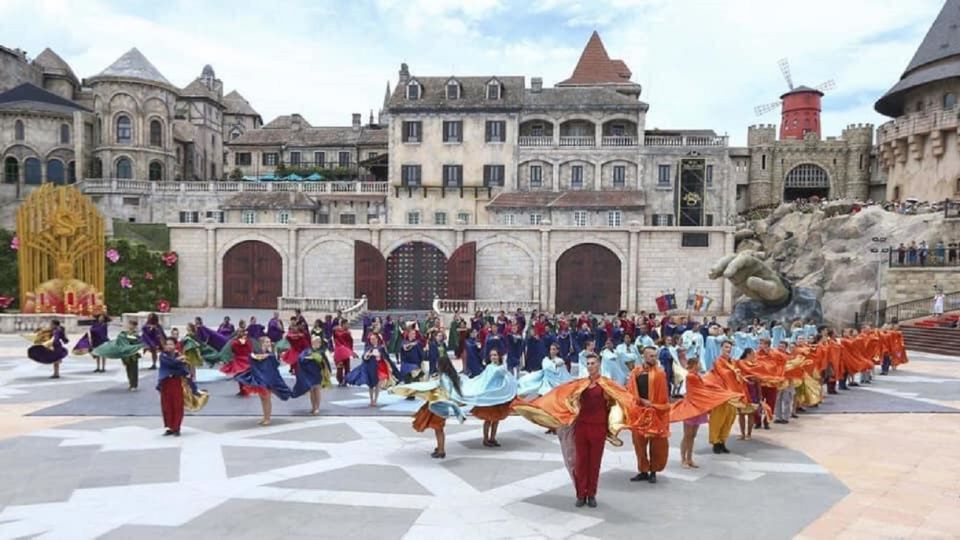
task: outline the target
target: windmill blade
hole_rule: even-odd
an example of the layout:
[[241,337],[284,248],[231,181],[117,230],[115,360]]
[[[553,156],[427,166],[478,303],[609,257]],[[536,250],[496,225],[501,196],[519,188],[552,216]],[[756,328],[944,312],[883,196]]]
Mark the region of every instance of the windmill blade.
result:
[[789,88],[791,91],[795,88],[792,79],[789,63],[787,58],[783,58],[777,61],[783,76],[787,83]]
[[831,79],[815,87],[815,89],[824,92],[835,89],[836,85],[835,80]]
[[756,106],[754,109],[757,116],[761,116],[779,108],[782,104],[780,100],[776,102],[774,102],[762,105]]

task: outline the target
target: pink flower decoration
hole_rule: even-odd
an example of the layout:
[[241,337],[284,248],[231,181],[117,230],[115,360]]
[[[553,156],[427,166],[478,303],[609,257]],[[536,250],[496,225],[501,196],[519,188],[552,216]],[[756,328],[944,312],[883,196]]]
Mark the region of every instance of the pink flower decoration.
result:
[[172,267],[176,264],[178,260],[178,256],[176,252],[172,251],[162,254],[162,260],[167,267]]
[[157,311],[164,313],[169,312],[170,308],[170,302],[164,299],[162,299],[157,302]]
[[146,272],[144,275],[144,279],[148,281],[152,281],[154,279],[154,275],[150,272]]
[[20,244],[19,237],[17,236],[13,236],[12,240],[11,238],[10,248],[15,251],[19,251]]
[[131,280],[126,276],[122,276],[124,277],[121,277],[120,282],[121,287],[127,289],[132,288],[133,284]]
[[119,261],[120,255],[116,249],[111,248],[107,250],[106,254],[106,258],[112,262],[110,263],[115,263]]

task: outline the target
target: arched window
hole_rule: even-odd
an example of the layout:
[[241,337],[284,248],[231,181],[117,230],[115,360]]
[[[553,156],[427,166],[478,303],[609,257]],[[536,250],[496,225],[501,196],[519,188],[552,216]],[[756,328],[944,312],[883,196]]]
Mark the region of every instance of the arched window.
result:
[[790,188],[820,188],[829,187],[829,180],[827,175],[823,168],[813,164],[802,164],[792,169],[787,175],[785,181],[785,187]]
[[152,120],[150,123],[150,146],[163,147],[162,127],[162,123],[158,120]]
[[40,160],[36,158],[29,158],[25,160],[24,164],[25,184],[38,185],[42,183],[42,173]]
[[8,157],[4,162],[4,181],[7,183],[17,183],[19,180],[19,164],[16,158],[12,157]]
[[102,160],[99,158],[95,158],[91,161],[90,170],[90,177],[93,178],[98,178],[98,179],[103,177],[103,169]]
[[132,162],[129,158],[123,157],[116,161],[116,172],[115,176],[119,179],[133,179]]
[[149,164],[149,181],[159,181],[163,180],[163,167],[161,163],[157,161],[154,161]]
[[72,184],[76,183],[76,165],[74,161],[70,161],[67,165],[67,183]]
[[61,185],[65,183],[65,171],[63,162],[58,159],[51,159],[47,161],[46,176],[46,180],[55,184]]
[[132,143],[132,123],[130,118],[124,114],[117,117],[116,124],[116,142],[122,144],[128,144]]
[[943,97],[943,109],[949,109],[955,107],[957,103],[957,99],[956,94],[952,93],[946,93]]
[[71,140],[70,131],[70,126],[67,124],[62,124],[60,127],[60,144],[70,144],[70,138]]
[[15,121],[15,140],[19,141],[23,141],[25,139],[24,126],[23,122],[20,120]]

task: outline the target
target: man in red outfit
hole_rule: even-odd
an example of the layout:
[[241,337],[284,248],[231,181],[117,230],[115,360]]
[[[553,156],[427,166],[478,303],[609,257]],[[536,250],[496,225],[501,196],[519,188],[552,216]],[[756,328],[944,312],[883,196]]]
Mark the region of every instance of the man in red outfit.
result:
[[157,388],[160,393],[161,410],[166,429],[165,436],[179,436],[184,413],[184,395],[183,380],[189,378],[189,367],[184,357],[178,355],[176,351],[176,342],[171,338],[167,338],[163,346],[163,350],[160,355],[160,365]]
[[574,426],[575,462],[576,506],[581,507],[586,505],[594,509],[597,505],[596,495],[605,441],[608,430],[609,407],[605,393],[598,383],[600,376],[600,365],[598,356],[594,353],[587,353],[586,358],[588,375],[590,382],[587,388],[579,396],[580,410]]

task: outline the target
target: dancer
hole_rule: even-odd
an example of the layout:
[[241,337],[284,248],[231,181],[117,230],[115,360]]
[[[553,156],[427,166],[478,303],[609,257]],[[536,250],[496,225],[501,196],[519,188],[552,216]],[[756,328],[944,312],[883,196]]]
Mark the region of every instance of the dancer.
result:
[[422,374],[422,369],[424,352],[417,335],[417,330],[411,325],[406,331],[405,335],[400,347],[400,380],[404,383],[414,382],[419,380]]
[[514,376],[518,376],[523,355],[524,345],[524,340],[520,326],[516,322],[508,324],[509,332],[506,337],[507,345],[507,365],[508,369]]
[[181,342],[182,353],[186,360],[190,370],[191,378],[196,381],[196,369],[202,366],[205,361],[212,364],[218,361],[220,352],[209,345],[200,341],[197,336],[197,330],[194,323],[188,323],[186,327],[186,334]]
[[720,353],[709,373],[703,379],[711,384],[739,394],[741,399],[734,405],[728,402],[711,410],[709,418],[709,441],[712,445],[714,454],[730,453],[725,444],[739,411],[744,410],[752,412],[750,396],[744,380],[730,357],[733,345],[730,341],[723,341],[720,347]]
[[752,432],[754,427],[756,427],[753,415],[760,401],[760,391],[757,382],[751,378],[747,377],[743,374],[744,370],[754,366],[756,355],[753,349],[748,347],[742,351],[737,363],[737,367],[739,371],[738,376],[743,379],[749,393],[750,403],[755,406],[752,411],[746,408],[738,409],[737,419],[740,432],[739,440],[748,441],[752,439]]
[[627,357],[617,354],[612,339],[607,339],[603,349],[600,354],[601,364],[601,372],[602,376],[609,378],[618,384],[622,385],[626,384],[628,371],[626,366],[622,361]]
[[113,340],[100,345],[93,350],[92,354],[104,358],[111,358],[120,359],[124,367],[128,383],[128,391],[134,391],[138,390],[139,374],[139,361],[143,344],[139,339],[136,320],[131,319],[127,321],[124,328]]
[[260,338],[265,335],[266,331],[263,325],[258,323],[256,317],[252,316],[249,318],[249,322],[246,327],[247,334],[249,338],[255,342],[259,343]]
[[482,347],[481,343],[477,339],[477,329],[470,329],[468,336],[464,344],[465,361],[463,365],[463,372],[469,377],[475,377],[481,374],[484,369],[481,353]]
[[198,411],[207,403],[209,396],[206,392],[197,391],[194,381],[190,379],[187,364],[184,357],[177,354],[175,340],[171,338],[166,338],[163,345],[163,350],[160,354],[160,366],[156,388],[160,393],[161,410],[166,430],[164,435],[179,437],[185,410]]
[[632,370],[628,379],[627,391],[638,399],[639,403],[645,407],[652,407],[656,421],[650,423],[643,431],[632,431],[633,444],[637,460],[638,474],[631,478],[631,481],[646,481],[657,484],[656,474],[664,469],[667,463],[669,448],[669,425],[670,421],[669,384],[668,375],[659,363],[656,351],[653,347],[645,347],[642,352],[644,362]]
[[359,365],[348,373],[345,378],[347,384],[356,386],[367,385],[370,400],[369,407],[376,407],[381,387],[385,389],[394,385],[396,381],[395,375],[399,374],[392,362],[388,352],[381,341],[379,335],[371,332]]
[[296,380],[291,397],[296,398],[308,392],[312,408],[310,414],[314,416],[318,415],[321,397],[321,388],[327,388],[331,386],[330,376],[331,372],[329,362],[326,356],[326,349],[322,335],[312,336],[310,347],[302,351],[298,360],[298,368],[296,372]]
[[474,405],[470,413],[483,421],[483,447],[501,447],[497,439],[497,431],[499,423],[509,415],[511,410],[511,403],[517,395],[517,380],[507,370],[497,349],[490,349],[487,367],[478,376],[468,380],[463,385],[464,400],[469,404]]
[[285,401],[291,397],[292,392],[280,374],[279,369],[279,362],[273,350],[273,343],[268,337],[262,337],[259,344],[260,352],[251,354],[250,358],[249,369],[236,375],[236,379],[246,393],[254,393],[260,396],[263,418],[258,424],[262,426],[267,426],[271,423],[272,405],[272,394]]
[[69,352],[63,345],[69,341],[61,324],[58,319],[51,319],[48,328],[40,330],[32,339],[34,344],[27,349],[27,357],[39,363],[52,365],[53,373],[49,378],[60,379],[60,364]]
[[544,395],[556,387],[572,379],[572,375],[567,371],[565,359],[560,356],[560,346],[556,343],[552,343],[549,348],[548,356],[541,360],[541,369],[521,376],[518,380],[518,396],[539,396]]
[[440,329],[434,330],[429,344],[428,357],[429,372],[430,376],[436,375],[438,372],[440,358],[448,357],[447,348],[446,344],[444,342],[444,332]]
[[284,326],[280,316],[279,312],[274,312],[272,318],[268,321],[267,328],[267,335],[274,344],[282,340],[284,336]]
[[300,322],[296,316],[292,317],[284,340],[274,345],[277,354],[282,362],[290,367],[291,372],[295,373],[301,353],[310,346],[310,338],[308,328],[306,324]]
[[708,413],[713,409],[731,402],[738,403],[742,399],[742,395],[707,382],[700,374],[701,367],[697,358],[689,358],[686,366],[687,374],[685,379],[686,393],[683,399],[673,404],[670,411],[670,422],[683,422],[684,428],[684,433],[681,445],[681,463],[684,468],[699,468],[693,460],[693,446],[700,425],[708,422]]
[[222,352],[222,356],[229,356],[231,359],[223,364],[220,368],[221,372],[234,378],[238,383],[238,397],[245,397],[250,393],[248,388],[239,380],[239,376],[249,371],[251,367],[251,359],[253,351],[253,343],[251,343],[245,333],[241,332],[238,336],[227,344]]
[[158,353],[163,347],[166,337],[162,327],[159,322],[159,318],[156,313],[150,313],[141,331],[141,340],[151,357],[151,365],[149,369],[153,370],[157,369],[157,357]]
[[92,355],[92,350],[106,342],[109,341],[108,332],[108,326],[109,318],[104,314],[99,314],[95,318],[88,330],[78,341],[72,350],[72,354],[76,356],[82,356],[90,352],[95,361],[95,366],[94,373],[105,373],[105,360],[103,357]]
[[231,321],[230,316],[225,316],[222,323],[221,323],[218,328],[216,332],[228,339],[234,336],[235,328]]
[[431,458],[440,459],[446,458],[445,445],[445,431],[446,418],[455,417],[462,423],[465,419],[458,400],[462,399],[462,391],[460,377],[448,355],[441,355],[437,363],[438,376],[430,381],[396,386],[389,389],[390,393],[406,397],[415,397],[426,401],[413,417],[412,427],[415,431],[420,432],[433,428],[436,440],[436,447],[431,454]]
[[[336,375],[339,387],[347,387],[346,375],[351,371],[350,364],[352,358],[359,358],[354,350],[354,345],[352,335],[345,321],[341,321],[340,324],[333,329],[334,357],[334,362],[336,366]],[[378,335],[378,339],[382,344],[382,337]]]

